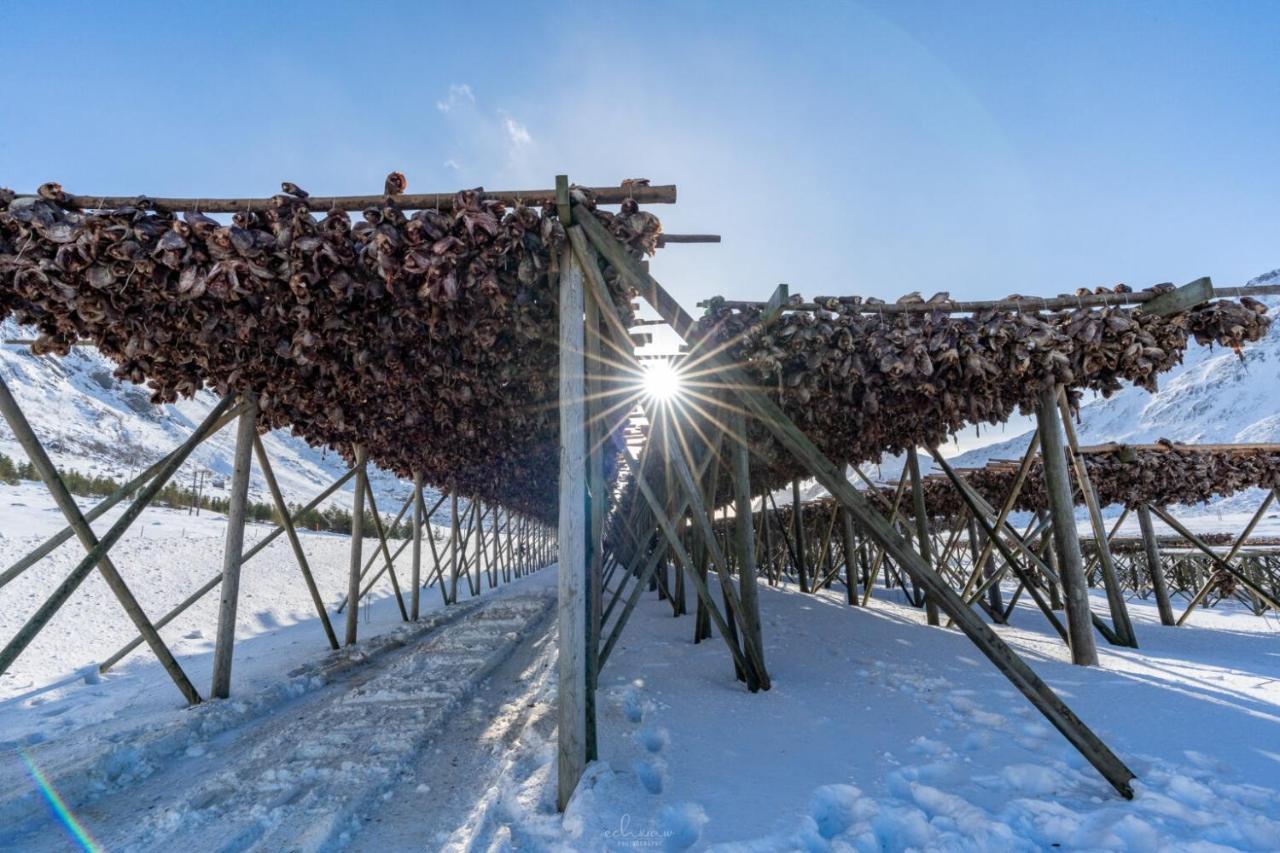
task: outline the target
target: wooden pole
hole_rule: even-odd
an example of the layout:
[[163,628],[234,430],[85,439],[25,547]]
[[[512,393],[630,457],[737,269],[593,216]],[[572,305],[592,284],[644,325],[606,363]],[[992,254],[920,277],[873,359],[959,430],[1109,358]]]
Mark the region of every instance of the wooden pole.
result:
[[[1051,607],[1056,610],[1064,609],[1059,584],[1050,579],[1048,583]],[[1056,576],[1061,577],[1061,570],[1059,566],[1056,552],[1053,547],[1047,547],[1045,551],[1045,561],[1054,571]],[[1051,539],[1048,532],[1051,523],[1048,512],[1044,510],[1037,512],[1037,519],[1043,531],[1041,535],[1045,538]]]
[[738,560],[739,589],[742,609],[741,618],[744,634],[749,634],[753,645],[759,650],[763,664],[764,645],[758,595],[757,564],[750,483],[750,464],[746,420],[739,406],[731,405],[725,408],[732,451],[736,548]]
[[1104,586],[1115,632],[1126,646],[1137,648],[1138,643],[1119,583],[1097,494],[1090,479],[1084,457],[1079,451],[1065,389],[1059,388],[1056,395],[1062,422],[1078,484],[1086,505],[1100,562]]
[[234,649],[240,573],[243,561],[243,547],[249,484],[252,465],[252,450],[257,431],[257,401],[254,395],[248,394],[243,397],[246,407],[238,421],[231,488],[224,545],[222,580],[216,643],[214,652],[211,694],[214,698],[228,698],[230,694],[231,676]]
[[411,570],[411,619],[416,622],[419,618],[421,583],[422,527],[426,520],[423,493],[423,476],[421,471],[413,471],[414,502],[412,519],[413,531],[412,535]]
[[1150,509],[1145,503],[1138,505],[1137,512],[1147,566],[1158,608],[1161,624],[1167,626],[1176,626],[1166,581],[1162,568],[1158,542],[1155,533]]
[[[154,624],[156,629],[163,628],[215,588],[222,583],[222,574],[219,572]],[[314,509],[348,480],[355,476],[355,469],[351,468],[316,497],[307,505],[292,515],[292,520],[296,523],[306,513]],[[144,638],[140,635],[129,642],[101,664],[100,671],[105,672],[142,644]],[[264,549],[276,538],[283,533],[283,526],[278,527],[246,551],[241,561],[242,565]]]
[[[155,198],[147,196],[102,196],[82,194],[67,194],[65,201],[69,205],[86,209],[111,209],[127,207],[179,212],[194,211],[205,213],[232,213],[242,211],[265,211],[272,208],[273,198]],[[370,207],[379,207],[391,201],[403,210],[435,209],[452,211],[456,192],[419,194],[343,196],[311,196],[300,201],[311,210],[322,214],[330,210],[361,211]],[[614,205],[631,198],[642,204],[671,203],[676,202],[677,190],[675,185],[644,186],[632,184],[615,187],[595,187],[586,189],[599,204]],[[482,191],[478,193],[482,200],[501,200],[508,205],[522,204],[533,207],[555,200],[556,191],[549,189],[512,191]],[[690,235],[700,237],[712,235]]]
[[450,568],[449,603],[456,603],[459,566],[459,549],[460,529],[457,493],[451,485],[450,490]]
[[[912,449],[906,453],[910,473],[916,531],[920,555],[923,561],[933,568],[934,564],[927,513],[921,479],[918,454]],[[926,593],[925,600],[927,623],[932,626],[937,626],[940,622],[937,606]]]
[[[158,474],[168,461],[178,453],[180,449],[175,449],[121,486],[91,509],[83,513],[84,520],[91,524],[117,504],[132,495],[149,480]],[[74,527],[68,525],[17,561],[0,575],[0,587],[4,586],[75,535]],[[237,417],[236,411],[224,414],[203,432],[204,437],[214,434]]]
[[792,480],[792,489],[793,533],[795,540],[795,560],[799,580],[800,592],[810,593],[807,568],[808,568],[806,533],[803,521],[803,507],[800,494],[800,477]]
[[845,508],[840,508],[840,517],[842,544],[845,561],[845,579],[847,595],[847,603],[851,606],[858,606],[857,585],[857,574],[858,540],[852,515]]
[[582,265],[570,248],[568,252],[582,276],[584,315],[584,374],[585,395],[583,411],[587,427],[587,483],[589,502],[588,570],[586,576],[585,603],[587,610],[585,628],[585,735],[586,761],[598,759],[596,724],[596,697],[602,608],[603,534],[605,517],[608,511],[603,450],[605,440],[602,374],[607,370],[607,361],[602,352],[601,339],[600,309],[591,289],[587,285]]
[[[557,804],[560,811],[565,809],[585,769],[588,752],[588,674],[586,656],[590,600],[589,573],[591,569],[589,504],[587,476],[588,458],[585,399],[585,283],[582,269],[572,250],[566,250],[561,263],[559,295],[559,387],[560,457],[558,609],[559,639],[558,694]],[[568,204],[567,179],[558,176],[556,185],[564,187],[564,204]]]
[[[409,621],[409,615],[404,603],[400,587],[394,569],[394,557],[390,554],[385,532],[371,485],[366,476],[365,481],[366,496],[378,543],[376,549],[380,551],[384,557],[386,570],[392,583],[394,596],[402,617],[403,621]],[[399,521],[398,516],[395,523]]]
[[1037,411],[1043,473],[1050,506],[1050,514],[1068,620],[1068,639],[1073,661],[1077,665],[1093,666],[1099,664],[1093,632],[1087,585],[1083,571],[1083,562],[1074,515],[1074,505],[1067,469],[1067,461],[1062,428],[1059,422],[1056,387],[1040,390]]
[[[994,310],[1028,313],[1130,305],[1143,306],[1143,312],[1163,315],[1187,310],[1212,298],[1273,295],[1280,292],[1280,285],[1265,285],[1238,287],[1214,287],[1209,278],[1200,278],[1171,292],[1139,291],[1121,294],[1114,293],[1045,297],[1026,297],[989,301],[951,301],[932,303],[878,303],[864,302],[858,297],[840,297],[818,296],[813,301],[786,304],[779,307],[780,311],[820,312],[829,310],[825,303],[832,298],[839,302],[843,310],[864,313],[897,314],[912,313],[969,313]],[[768,310],[769,303],[755,301],[725,300],[721,306],[737,310]]]
[[[281,516],[281,525],[286,533],[313,603],[331,648],[337,650],[339,645],[326,608],[313,576],[295,528],[260,436],[255,432],[253,438],[254,450],[262,473],[277,509]],[[240,561],[241,567],[247,558],[242,557]]]
[[357,642],[360,590],[363,531],[364,501],[367,479],[367,453],[364,445],[356,445],[354,451],[356,475],[354,489],[351,528],[350,556],[345,634],[345,644],[349,646]]

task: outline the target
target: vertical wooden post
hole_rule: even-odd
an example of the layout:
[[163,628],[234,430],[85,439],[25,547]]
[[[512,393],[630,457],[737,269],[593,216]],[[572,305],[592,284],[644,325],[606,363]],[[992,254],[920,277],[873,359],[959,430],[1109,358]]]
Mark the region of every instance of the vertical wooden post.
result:
[[[604,466],[603,446],[606,439],[604,423],[605,413],[602,376],[607,367],[601,344],[600,308],[584,278],[582,282],[584,313],[584,385],[585,395],[583,413],[587,427],[587,480],[589,503],[588,571],[586,577],[586,624],[585,647],[586,681],[585,703],[586,731],[586,761],[598,758],[595,707],[598,672],[600,625],[602,610],[601,584],[604,560],[603,543],[604,522],[608,507]],[[582,274],[578,257],[573,255],[575,267]]]
[[365,447],[357,444],[354,449],[356,475],[355,479],[351,525],[349,580],[345,629],[345,645],[356,644],[357,638],[363,532],[364,501],[367,479],[367,456]]
[[859,545],[852,514],[844,507],[839,507],[842,542],[845,560],[845,580],[847,591],[847,603],[851,606],[858,606],[857,585],[857,561],[859,554]]
[[1068,636],[1073,662],[1078,665],[1097,665],[1098,659],[1093,631],[1088,593],[1076,525],[1062,429],[1059,419],[1056,388],[1051,387],[1040,390],[1037,411],[1043,474],[1048,496],[1055,543],[1068,619]]
[[[559,297],[559,410],[560,420],[558,621],[559,625],[557,792],[558,809],[564,811],[585,769],[587,758],[587,619],[589,611],[588,574],[590,570],[586,434],[584,364],[585,339],[584,306],[585,283],[579,263],[572,251],[565,251],[561,265]],[[567,197],[567,179],[557,178],[557,186],[565,184]]]
[[234,455],[234,464],[225,538],[220,605],[214,655],[211,693],[214,698],[229,698],[238,600],[239,582],[243,554],[244,530],[253,447],[257,429],[257,402],[253,394],[245,395],[246,408],[239,417]]
[[810,592],[807,569],[807,551],[806,534],[803,521],[803,508],[800,495],[800,480],[797,476],[792,482],[792,492],[793,530],[795,541],[795,559],[799,582],[801,592]]
[[[734,483],[736,552],[738,560],[739,592],[742,628],[745,635],[749,635],[746,644],[759,650],[763,672],[763,653],[764,647],[758,595],[757,567],[750,481],[750,465],[746,418],[735,402],[724,409],[727,415],[733,456],[732,462]],[[714,468],[718,463],[714,459],[711,464]]]
[[769,508],[767,503],[768,495],[767,489],[762,489],[761,496],[761,517],[760,522],[762,530],[763,551],[764,555],[763,560],[769,584],[775,587],[777,582],[777,571],[774,561],[774,551]]
[[[919,465],[919,457],[915,450],[910,450],[907,454],[911,483],[916,530],[920,555],[924,562],[932,568],[934,562],[928,520]],[[925,602],[927,623],[932,626],[940,625],[938,609],[931,596],[925,593]]]
[[413,499],[412,530],[411,574],[412,578],[411,611],[411,619],[416,622],[419,618],[421,582],[420,576],[423,526],[426,522],[423,492],[423,474],[419,471],[413,471]]
[[459,566],[459,546],[460,530],[457,495],[451,483],[450,491],[450,568],[449,603],[457,603],[457,589]]
[[1174,626],[1176,622],[1173,613],[1167,585],[1162,568],[1158,541],[1155,534],[1150,508],[1145,504],[1140,504],[1137,508],[1146,561],[1157,603],[1161,624],[1167,626]]
[[1060,388],[1057,397],[1061,418],[1078,484],[1087,508],[1099,557],[1102,577],[1115,632],[1123,643],[1134,648],[1139,647],[1117,575],[1097,494],[1089,477],[1085,459],[1079,448],[1071,421],[1071,416],[1066,391]]

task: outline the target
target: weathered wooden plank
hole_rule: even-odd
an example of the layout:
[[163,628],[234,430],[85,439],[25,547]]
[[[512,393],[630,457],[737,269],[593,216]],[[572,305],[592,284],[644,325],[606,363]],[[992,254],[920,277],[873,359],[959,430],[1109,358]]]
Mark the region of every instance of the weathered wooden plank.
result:
[[238,421],[224,548],[221,593],[213,666],[211,694],[214,698],[229,698],[234,649],[240,573],[243,562],[243,546],[249,486],[252,464],[252,448],[256,434],[258,409],[256,398],[251,394],[244,397],[246,406]]
[[587,678],[586,655],[590,557],[588,550],[590,527],[588,515],[586,414],[585,403],[585,285],[581,266],[571,251],[565,251],[561,265],[559,293],[559,405],[560,435],[558,619],[559,629],[557,787],[557,808],[565,810],[587,762]]
[[354,451],[356,475],[353,498],[347,604],[344,641],[347,646],[357,643],[363,533],[364,498],[367,480],[367,452],[363,445],[356,445]]
[[1172,291],[1157,295],[1142,303],[1140,310],[1144,313],[1161,316],[1182,312],[1208,301],[1214,297],[1214,290],[1210,277],[1202,277]]
[[1056,387],[1040,390],[1037,411],[1043,474],[1049,502],[1049,509],[1068,619],[1069,646],[1074,664],[1094,666],[1099,663],[1091,625],[1089,598],[1075,520],[1071,486],[1068,477],[1065,444],[1058,412]]

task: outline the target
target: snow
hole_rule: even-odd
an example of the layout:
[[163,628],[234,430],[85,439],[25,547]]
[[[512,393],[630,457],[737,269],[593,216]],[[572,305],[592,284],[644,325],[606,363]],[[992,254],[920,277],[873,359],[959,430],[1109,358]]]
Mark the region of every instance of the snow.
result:
[[[667,807],[695,803],[705,816],[698,849],[750,850],[1011,849],[1274,849],[1280,834],[1280,749],[1275,746],[1280,713],[1280,623],[1226,603],[1208,611],[1191,628],[1164,628],[1150,603],[1130,601],[1141,650],[1102,647],[1100,668],[1076,668],[1037,611],[1019,606],[1011,626],[998,630],[1139,776],[1135,800],[1125,802],[957,631],[925,627],[922,613],[877,589],[870,608],[847,608],[836,590],[813,596],[762,588],[767,658],[775,688],[753,696],[733,682],[726,652],[718,640],[691,645],[692,620],[673,620],[667,607],[647,600],[602,675],[601,756],[573,803],[575,849],[623,849],[608,840],[624,818],[632,834],[669,831]],[[656,725],[668,731],[668,744],[659,751],[666,772],[659,794],[647,786],[644,733]],[[644,707],[643,722],[631,714]]]
[[[760,589],[767,657],[775,687],[754,696],[740,686],[720,640],[691,644],[692,619],[672,620],[668,607],[646,596],[602,675],[598,704],[601,760],[592,764],[564,816],[554,811],[554,625],[545,615],[554,569],[428,617],[428,624],[406,629],[385,597],[375,604],[372,628],[356,649],[328,654],[286,551],[274,553],[259,576],[246,568],[245,588],[271,577],[246,614],[232,700],[188,711],[145,651],[95,684],[85,683],[87,641],[22,676],[41,687],[7,688],[0,709],[2,739],[35,758],[90,832],[122,849],[191,846],[214,826],[226,846],[382,849],[697,850],[1064,849],[1273,849],[1280,834],[1280,624],[1227,603],[1198,613],[1191,627],[1162,628],[1150,603],[1130,602],[1141,650],[1102,647],[1100,668],[1074,667],[1038,612],[1020,606],[1002,634],[1139,776],[1133,802],[1123,801],[957,631],[926,627],[920,612],[878,589],[869,608],[848,608],[837,590],[808,596],[791,589]],[[120,560],[128,578],[147,558],[177,578],[185,560],[216,564],[220,519],[202,519],[182,536],[174,522],[149,527],[145,545]],[[0,847],[41,838],[62,844],[15,753],[0,754],[0,770],[14,782],[0,805]],[[213,610],[164,631],[199,684],[205,683]],[[341,565],[345,539],[307,536],[305,546],[319,558],[331,543]],[[51,523],[27,493],[29,536],[44,535]],[[485,615],[478,609],[507,601],[528,610]],[[124,803],[156,802],[139,821]]]
[[[136,635],[134,627],[97,571],[91,574],[7,672],[0,676],[0,746],[49,741],[91,722],[169,712],[185,703],[144,646],[99,678],[96,665]],[[305,664],[329,648],[286,538],[281,536],[243,566],[232,687],[236,694],[265,688],[292,668]],[[151,506],[112,550],[112,558],[144,610],[154,621],[220,572],[226,518],[216,514],[187,515],[186,511]],[[64,526],[64,519],[41,484],[0,485],[0,565],[8,565]],[[0,635],[9,639],[81,559],[85,553],[74,538],[0,590]],[[204,694],[209,686],[219,598],[214,590],[160,632],[196,687]],[[332,607],[346,595],[350,538],[331,534],[298,531],[311,568],[340,636],[343,616],[333,616]],[[360,636],[375,636],[401,624],[385,575],[360,608]],[[248,524],[245,545],[251,546],[274,529],[269,524]],[[105,514],[92,525],[100,535],[123,513],[123,504]],[[433,588],[421,592],[425,609],[440,607],[440,593]],[[407,583],[409,551],[395,560],[399,577]],[[83,509],[92,506],[94,499],[79,499]]]

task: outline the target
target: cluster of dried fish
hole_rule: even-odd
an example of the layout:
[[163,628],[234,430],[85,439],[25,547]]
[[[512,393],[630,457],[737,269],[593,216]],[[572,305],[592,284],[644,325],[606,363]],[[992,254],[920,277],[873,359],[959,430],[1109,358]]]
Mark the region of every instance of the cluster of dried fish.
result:
[[[1251,488],[1275,489],[1280,486],[1280,453],[1264,448],[1193,450],[1170,444],[1167,449],[1131,448],[1132,458],[1122,458],[1120,450],[1084,453],[1086,467],[1101,504],[1134,507],[1144,502],[1159,507],[1200,503]],[[961,472],[965,481],[994,506],[1003,505],[1017,476],[1017,466],[1006,463],[996,463],[985,467]],[[953,517],[966,509],[961,497],[946,478],[936,475],[924,479],[926,505],[932,517]],[[1048,508],[1040,462],[1033,462],[1014,508],[1020,511],[1040,511]],[[891,499],[893,490],[885,488],[881,492]],[[904,511],[910,511],[909,502],[905,502]],[[1077,503],[1083,503],[1077,492]]]
[[[402,211],[391,194],[354,223],[342,210],[317,217],[305,207],[306,193],[288,182],[264,212],[240,212],[225,223],[193,211],[179,215],[136,207],[87,213],[69,206],[58,184],[45,184],[34,198],[0,190],[0,319],[10,316],[39,330],[35,352],[65,353],[76,340],[88,339],[118,363],[117,376],[150,386],[156,403],[191,395],[201,388],[258,394],[265,426],[290,428],[313,444],[332,446],[349,459],[355,442],[366,446],[371,461],[404,477],[420,470],[428,482],[544,517],[554,514],[557,478],[558,256],[567,241],[553,208],[507,207],[474,191],[459,192],[451,211]],[[636,255],[654,252],[661,229],[657,219],[628,202],[617,215],[596,209],[593,214]],[[629,318],[631,293],[605,269],[618,310]],[[389,194],[403,189],[403,177],[387,184]],[[578,200],[595,207],[577,187]]]
[[[924,444],[937,445],[966,425],[1003,423],[1016,411],[1030,412],[1040,390],[1060,383],[1072,391],[1073,401],[1086,388],[1109,396],[1126,381],[1154,391],[1158,374],[1179,363],[1191,335],[1203,344],[1218,343],[1234,347],[1260,338],[1270,325],[1265,306],[1247,297],[1238,301],[1218,300],[1166,318],[1123,307],[1084,308],[1068,311],[1037,313],[989,309],[965,317],[942,312],[869,313],[855,300],[828,300],[819,311],[788,311],[763,324],[761,310],[726,306],[714,299],[696,328],[700,346],[723,346],[782,406],[787,413],[834,461],[866,462]],[[766,484],[777,487],[800,470],[756,423],[752,428],[753,450],[759,450],[771,469]]]

